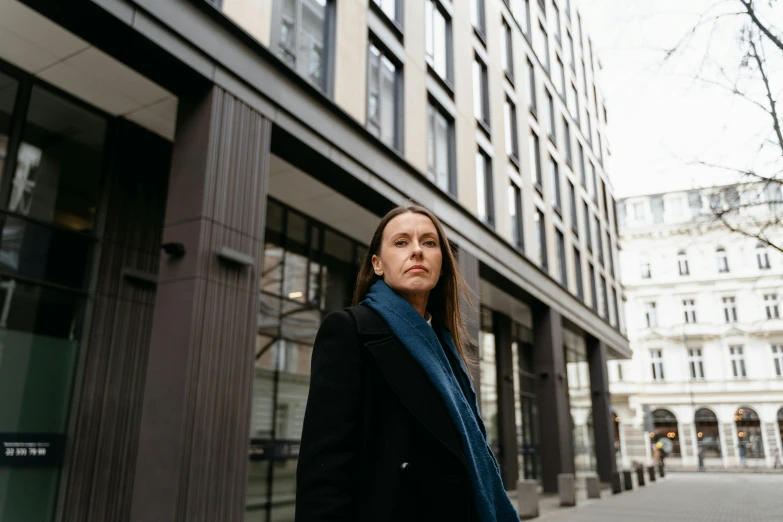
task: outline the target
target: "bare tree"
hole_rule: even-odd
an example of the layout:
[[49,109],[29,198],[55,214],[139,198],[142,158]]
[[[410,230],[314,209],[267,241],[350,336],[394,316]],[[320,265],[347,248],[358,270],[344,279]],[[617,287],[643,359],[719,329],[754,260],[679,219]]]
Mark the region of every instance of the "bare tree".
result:
[[727,56],[712,57],[707,50],[696,74],[697,79],[724,90],[746,103],[749,109],[765,112],[769,124],[766,132],[759,136],[757,151],[770,159],[758,167],[724,165],[704,159],[696,160],[699,165],[735,174],[736,183],[713,188],[709,192],[709,210],[704,218],[718,222],[733,232],[754,238],[761,243],[783,252],[783,236],[780,232],[783,225],[783,129],[780,83],[783,79],[783,35],[778,24],[783,24],[783,3],[776,0],[721,0],[712,5],[673,48],[666,50],[665,60],[674,60],[689,47],[697,35],[709,30],[708,46],[720,23],[734,22],[737,28],[736,40],[741,52],[739,61],[734,63]]

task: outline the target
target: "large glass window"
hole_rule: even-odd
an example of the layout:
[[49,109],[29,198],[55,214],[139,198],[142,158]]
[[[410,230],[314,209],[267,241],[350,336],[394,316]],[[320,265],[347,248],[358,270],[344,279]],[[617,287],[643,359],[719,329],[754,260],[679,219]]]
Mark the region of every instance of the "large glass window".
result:
[[515,406],[517,439],[519,450],[519,476],[527,480],[536,479],[540,475],[538,421],[537,400],[536,396],[537,386],[537,375],[534,370],[533,357],[533,331],[517,323],[512,323],[512,342],[511,347],[514,372]]
[[451,26],[451,20],[442,8],[437,0],[426,0],[425,7],[426,49],[426,59],[431,68],[445,81],[452,83],[451,43],[452,39]]
[[544,27],[539,21],[538,30],[534,32],[534,49],[541,63],[548,72],[550,67],[548,36]]
[[534,116],[536,116],[537,107],[535,70],[531,61],[528,58],[526,61],[526,71],[529,88],[527,93],[529,105],[530,109]]
[[569,205],[570,215],[571,228],[575,236],[578,236],[578,221],[577,206],[576,193],[575,188],[572,182],[568,180]]
[[651,444],[656,445],[659,441],[667,457],[679,458],[681,456],[680,447],[679,430],[677,418],[671,411],[663,409],[655,409],[652,413],[654,431],[651,435],[650,440]]
[[484,35],[486,32],[484,0],[470,0],[471,16],[471,20],[474,27],[480,34]]
[[572,147],[570,127],[566,118],[564,116],[562,120],[563,126],[563,134],[565,153],[565,158],[566,162],[570,167],[572,164]]
[[586,247],[591,253],[593,249],[592,241],[592,237],[591,224],[590,218],[589,207],[586,201],[583,201],[584,230],[586,241]]
[[577,295],[580,300],[584,302],[584,295],[582,267],[581,255],[578,247],[574,246],[573,248],[575,269]]
[[248,479],[246,520],[270,521],[293,521],[295,493],[295,471],[309,384],[310,361],[315,337],[325,314],[350,305],[359,259],[364,251],[363,247],[346,237],[270,199],[267,210],[263,267],[261,285],[251,418],[251,447]]
[[589,274],[591,290],[591,307],[594,313],[598,313],[598,294],[596,284],[596,275],[595,268],[593,263],[589,262]]
[[760,418],[756,412],[752,409],[747,407],[742,407],[737,410],[734,418],[736,423],[738,444],[738,452],[740,459],[740,464],[745,467],[747,458],[762,459],[765,457]]
[[529,141],[532,183],[540,193],[542,190],[541,164],[540,147],[540,141],[538,135],[531,130]]
[[277,50],[285,62],[311,83],[323,90],[328,91],[327,81],[333,37],[332,22],[334,8],[332,0],[282,0],[280,28],[280,38]]
[[590,395],[590,380],[586,349],[584,343],[568,343],[564,348],[564,356],[566,363],[566,373],[573,433],[574,451],[574,465],[577,472],[595,471],[596,467],[595,446],[592,412],[588,401],[578,399]]
[[381,51],[374,43],[370,43],[368,49],[368,89],[367,128],[384,143],[399,150],[401,149],[401,141],[402,127],[400,119],[403,113],[401,109],[402,89],[401,77],[398,66]]
[[579,100],[577,91],[575,85],[571,82],[570,86],[567,99],[568,109],[572,117],[578,125],[580,119]]
[[540,210],[536,210],[534,215],[536,234],[536,240],[538,260],[538,264],[542,269],[546,271],[548,264],[547,248],[546,227],[544,215]]
[[[13,106],[21,85],[0,72],[0,167],[4,199],[0,203],[0,350],[0,437],[3,442],[42,443],[47,447],[17,448],[13,456],[4,453],[4,457],[36,457],[48,461],[46,466],[0,466],[0,520],[51,520],[55,505],[62,453],[79,344],[83,335],[83,319],[96,239],[95,228],[104,158],[104,146],[107,126],[106,117],[38,84],[26,84],[26,106]],[[14,110],[24,119],[22,128],[9,129]]]
[[480,406],[481,416],[484,421],[487,433],[487,442],[496,455],[500,454],[499,424],[498,413],[498,391],[496,357],[496,347],[492,316],[492,311],[482,306],[481,311],[481,328],[479,334],[480,378]]
[[713,411],[705,408],[701,408],[695,412],[695,425],[697,433],[697,441],[699,450],[704,458],[720,458],[722,454],[720,441],[719,426],[717,417]]
[[427,149],[428,165],[427,175],[438,187],[447,192],[455,194],[456,185],[454,181],[454,120],[444,111],[430,103],[427,110],[427,135],[428,145]]
[[565,77],[564,66],[560,56],[556,54],[556,66],[555,68],[553,82],[558,93],[561,97],[561,98],[566,96],[565,88]]
[[566,256],[565,238],[563,234],[560,230],[556,230],[556,240],[558,263],[558,280],[563,287],[568,288],[568,276]]
[[552,95],[547,90],[546,95],[547,100],[546,109],[547,113],[545,117],[547,128],[547,132],[550,139],[554,142],[556,142],[556,130],[555,111],[553,99]]
[[513,62],[513,57],[512,34],[509,24],[503,18],[501,26],[502,27],[501,38],[501,62],[503,69],[507,76],[513,80],[514,73]]
[[557,211],[561,213],[561,194],[559,170],[557,162],[550,155],[549,160],[550,188],[551,192],[551,200],[552,204]]

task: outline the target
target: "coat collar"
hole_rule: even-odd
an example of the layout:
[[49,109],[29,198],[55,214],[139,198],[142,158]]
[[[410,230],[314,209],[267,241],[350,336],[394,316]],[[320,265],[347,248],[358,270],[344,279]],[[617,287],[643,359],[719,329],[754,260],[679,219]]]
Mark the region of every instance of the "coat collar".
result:
[[365,310],[358,310],[353,314],[357,319],[358,330],[364,339],[371,338],[362,344],[370,352],[382,374],[401,401],[411,412],[416,419],[439,441],[458,457],[461,462],[466,463],[459,435],[455,428],[446,408],[437,391],[421,367],[391,331],[382,318],[369,308],[359,305]]

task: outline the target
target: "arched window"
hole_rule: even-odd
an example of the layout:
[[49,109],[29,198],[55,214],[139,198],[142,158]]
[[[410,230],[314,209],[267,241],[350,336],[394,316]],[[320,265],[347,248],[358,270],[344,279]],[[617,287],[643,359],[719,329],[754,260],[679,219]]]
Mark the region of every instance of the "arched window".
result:
[[720,440],[718,419],[713,411],[707,408],[701,408],[695,412],[695,423],[697,435],[698,446],[705,459],[714,457],[718,458],[722,456]]
[[719,247],[716,251],[716,257],[718,268],[718,273],[729,273],[729,268],[727,256],[725,249],[723,247]]
[[753,409],[743,406],[738,409],[734,416],[737,432],[741,465],[746,465],[746,458],[764,458],[764,451],[760,421],[758,414]]
[[687,256],[686,252],[683,250],[679,251],[677,255],[678,259],[679,275],[689,275],[689,270]]
[[764,243],[758,243],[756,249],[757,261],[759,269],[769,269],[770,267],[768,248]]
[[653,430],[650,434],[651,443],[654,444],[661,442],[667,457],[681,457],[680,450],[679,432],[677,418],[671,411],[664,409],[657,409],[652,412],[653,424]]

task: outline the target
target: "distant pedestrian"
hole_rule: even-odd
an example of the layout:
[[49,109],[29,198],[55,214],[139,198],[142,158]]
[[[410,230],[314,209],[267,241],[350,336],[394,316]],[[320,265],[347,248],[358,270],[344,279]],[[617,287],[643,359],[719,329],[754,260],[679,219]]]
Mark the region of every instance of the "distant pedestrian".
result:
[[783,468],[783,461],[781,458],[780,450],[778,449],[777,448],[775,455],[774,469],[780,468],[778,467]]
[[740,465],[743,467],[747,467],[746,448],[744,441],[740,441],[738,450],[739,448]]

